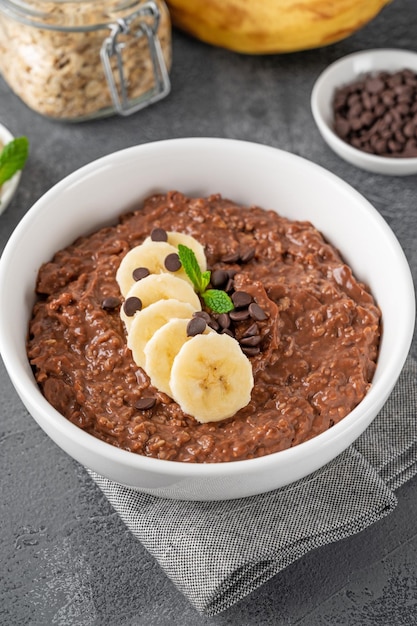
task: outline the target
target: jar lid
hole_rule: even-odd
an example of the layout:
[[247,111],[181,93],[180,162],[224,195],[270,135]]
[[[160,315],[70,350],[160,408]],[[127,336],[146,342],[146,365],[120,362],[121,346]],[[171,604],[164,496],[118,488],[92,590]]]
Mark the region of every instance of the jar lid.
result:
[[67,31],[82,31],[99,29],[105,27],[119,19],[126,17],[143,4],[143,0],[105,0],[99,3],[95,0],[3,0],[0,4],[0,12],[23,23],[41,28]]

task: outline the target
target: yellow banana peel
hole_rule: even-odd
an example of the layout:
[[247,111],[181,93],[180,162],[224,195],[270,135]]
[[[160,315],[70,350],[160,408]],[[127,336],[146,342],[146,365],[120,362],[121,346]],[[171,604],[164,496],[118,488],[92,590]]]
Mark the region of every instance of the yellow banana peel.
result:
[[263,54],[282,53],[321,47],[346,38],[361,28],[375,17],[391,0],[166,0],[173,24],[193,36],[207,43],[242,53],[253,54]]

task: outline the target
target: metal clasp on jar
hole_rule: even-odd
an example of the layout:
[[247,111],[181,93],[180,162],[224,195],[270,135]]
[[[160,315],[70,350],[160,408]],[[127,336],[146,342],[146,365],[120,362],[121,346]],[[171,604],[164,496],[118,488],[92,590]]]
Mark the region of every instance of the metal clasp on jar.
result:
[[[127,116],[165,97],[170,92],[170,80],[157,32],[160,20],[160,10],[155,2],[149,1],[144,3],[137,11],[111,25],[111,33],[104,41],[100,53],[101,59],[115,110],[121,115]],[[130,99],[128,94],[129,78],[126,74],[123,59],[123,50],[132,36],[131,45],[145,36],[147,43],[147,47],[153,71],[153,86],[137,98]],[[112,59],[116,61],[112,66]]]

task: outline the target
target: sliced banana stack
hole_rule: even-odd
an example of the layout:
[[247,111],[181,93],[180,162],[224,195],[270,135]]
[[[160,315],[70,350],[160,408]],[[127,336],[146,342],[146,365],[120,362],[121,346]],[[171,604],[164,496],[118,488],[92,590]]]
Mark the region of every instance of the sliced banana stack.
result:
[[121,308],[120,315],[127,332],[127,344],[137,365],[146,371],[153,386],[174,399],[183,411],[201,422],[218,421],[230,417],[249,403],[254,382],[250,361],[243,353],[237,341],[226,334],[218,334],[203,323],[195,334],[196,323],[193,314],[201,309],[200,299],[185,271],[178,263],[177,246],[182,244],[193,250],[202,272],[206,270],[207,264],[204,249],[199,242],[189,235],[158,229],[161,239],[156,240],[150,237],[127,253],[120,264],[116,278],[125,301]]
[[[186,319],[187,323],[192,316],[196,309],[189,302],[182,302],[176,299],[162,299],[151,304],[144,309],[135,314],[129,330],[127,344],[132,352],[133,358],[137,365],[146,370],[150,376],[150,372],[145,361],[145,349],[150,341],[155,335],[160,328],[165,326],[170,320],[175,319],[179,321]],[[158,385],[153,385],[166,393],[168,393]],[[160,355],[163,350],[159,350]]]

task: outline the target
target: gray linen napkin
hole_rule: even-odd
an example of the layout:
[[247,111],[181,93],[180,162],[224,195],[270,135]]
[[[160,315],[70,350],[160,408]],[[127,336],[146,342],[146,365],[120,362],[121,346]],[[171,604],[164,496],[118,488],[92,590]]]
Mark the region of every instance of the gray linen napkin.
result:
[[265,494],[232,501],[210,502],[172,501],[137,492],[89,472],[131,531],[157,560],[161,567],[199,612],[208,615],[220,613],[261,585],[281,570],[313,549],[339,540],[359,532],[392,511],[397,502],[394,490],[417,473],[417,363],[409,357],[398,382],[387,403],[370,427],[349,449],[323,468],[296,483]]

